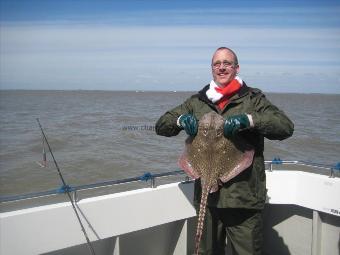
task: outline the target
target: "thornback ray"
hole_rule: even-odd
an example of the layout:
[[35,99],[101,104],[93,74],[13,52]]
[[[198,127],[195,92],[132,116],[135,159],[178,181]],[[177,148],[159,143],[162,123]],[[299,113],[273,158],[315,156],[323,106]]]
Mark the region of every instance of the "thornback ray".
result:
[[188,137],[184,151],[179,160],[179,165],[191,178],[196,179],[200,178],[201,182],[202,190],[195,241],[195,254],[198,254],[199,246],[202,234],[204,221],[206,210],[208,194],[219,190],[219,186],[233,178],[246,169],[252,164],[254,153],[254,149],[249,145],[240,137],[230,140],[224,137],[223,132],[224,120],[222,116],[212,111],[202,116],[199,122],[198,131],[196,137]]

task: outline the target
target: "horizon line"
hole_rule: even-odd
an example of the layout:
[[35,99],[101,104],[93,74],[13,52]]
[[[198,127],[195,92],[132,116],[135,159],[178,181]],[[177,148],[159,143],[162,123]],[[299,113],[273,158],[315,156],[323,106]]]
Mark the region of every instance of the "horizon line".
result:
[[[196,93],[200,90],[152,90],[148,89],[142,90],[135,90],[131,89],[131,90],[109,89],[15,89],[10,88],[4,89],[0,88],[0,91],[34,91],[41,92],[45,91],[58,92],[82,92],[80,91],[87,92],[125,92],[146,93],[158,93],[162,92],[167,93]],[[340,91],[339,93],[335,92],[306,92],[284,91],[265,91],[260,89],[263,93],[280,94],[293,94],[314,95],[340,95]]]

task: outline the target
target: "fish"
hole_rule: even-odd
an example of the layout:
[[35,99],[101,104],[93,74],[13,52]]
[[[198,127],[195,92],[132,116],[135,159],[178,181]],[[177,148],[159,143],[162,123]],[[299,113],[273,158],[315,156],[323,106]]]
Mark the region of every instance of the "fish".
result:
[[178,162],[180,166],[191,179],[201,179],[201,183],[202,191],[195,238],[195,254],[198,255],[200,241],[202,236],[207,205],[208,195],[219,190],[219,187],[233,178],[252,165],[254,154],[254,149],[240,136],[229,139],[223,136],[223,129],[225,120],[222,116],[213,111],[203,115],[199,121],[197,135],[188,137],[185,142],[185,149]]

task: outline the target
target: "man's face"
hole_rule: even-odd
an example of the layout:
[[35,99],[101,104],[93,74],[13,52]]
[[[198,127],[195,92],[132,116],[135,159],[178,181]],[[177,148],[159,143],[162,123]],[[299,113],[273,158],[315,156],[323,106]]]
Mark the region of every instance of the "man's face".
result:
[[218,50],[214,55],[212,61],[212,73],[215,83],[221,86],[224,86],[234,79],[237,74],[239,70],[239,65],[235,64],[235,60],[234,55],[229,51],[224,49],[222,50]]

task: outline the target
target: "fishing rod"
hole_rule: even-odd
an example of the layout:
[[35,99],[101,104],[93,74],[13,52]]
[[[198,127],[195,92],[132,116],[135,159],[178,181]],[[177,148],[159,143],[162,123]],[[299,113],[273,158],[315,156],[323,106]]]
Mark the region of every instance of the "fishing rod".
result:
[[63,176],[55,158],[53,153],[46,136],[40,123],[39,118],[36,118],[37,121],[40,129],[42,133],[44,140],[45,140],[48,147],[50,153],[53,159],[54,163],[56,167],[60,178],[63,184],[64,189],[69,198],[70,201],[72,205],[72,207],[75,213],[79,223],[81,227],[81,229],[85,237],[88,247],[91,252],[92,255],[95,255],[95,252],[90,241],[86,231],[83,225],[75,205],[75,203],[72,198],[69,189],[66,187],[70,187],[66,184],[66,182]]

